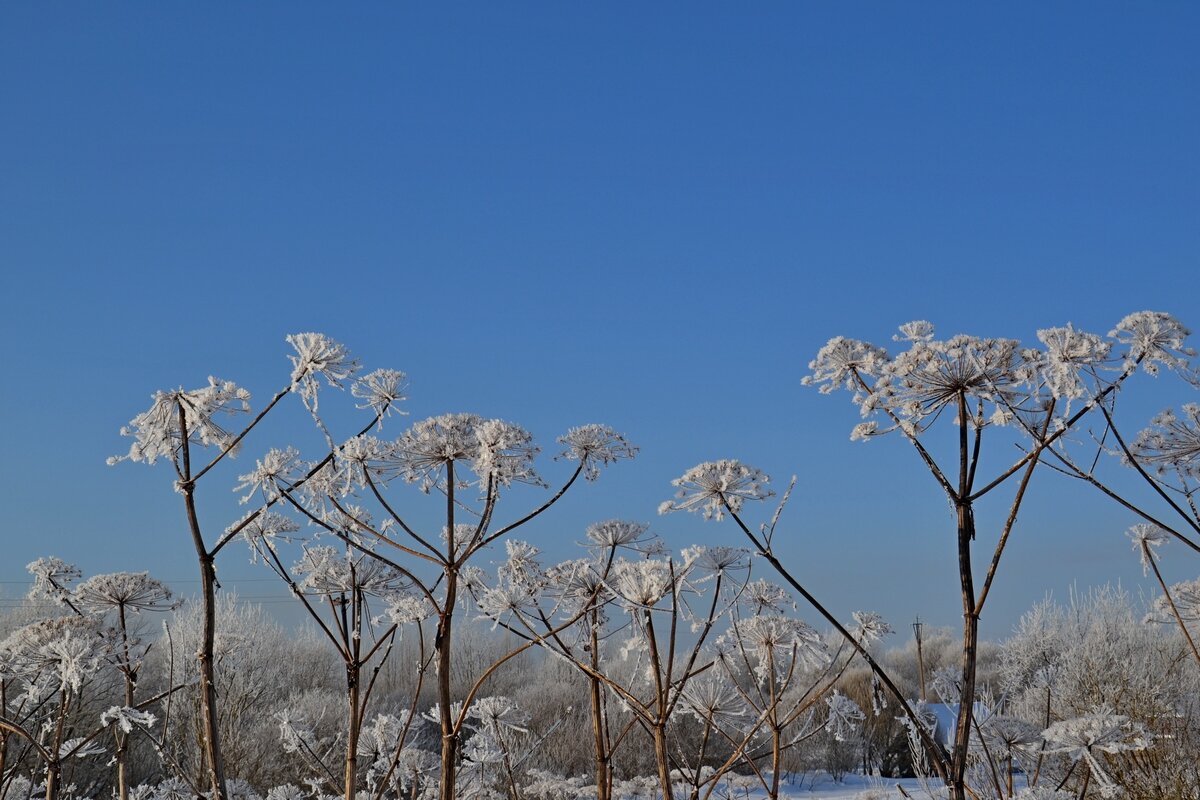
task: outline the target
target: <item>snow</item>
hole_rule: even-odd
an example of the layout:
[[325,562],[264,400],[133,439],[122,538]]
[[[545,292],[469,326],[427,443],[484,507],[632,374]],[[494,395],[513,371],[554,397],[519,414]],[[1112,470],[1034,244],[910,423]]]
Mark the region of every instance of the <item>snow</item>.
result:
[[[799,782],[789,782],[781,791],[781,796],[798,800],[903,800],[903,796],[896,788],[898,784],[913,798],[927,798],[918,778],[885,778],[846,774],[839,783],[825,773],[804,776]],[[750,794],[751,798],[764,797],[765,793],[761,789]]]

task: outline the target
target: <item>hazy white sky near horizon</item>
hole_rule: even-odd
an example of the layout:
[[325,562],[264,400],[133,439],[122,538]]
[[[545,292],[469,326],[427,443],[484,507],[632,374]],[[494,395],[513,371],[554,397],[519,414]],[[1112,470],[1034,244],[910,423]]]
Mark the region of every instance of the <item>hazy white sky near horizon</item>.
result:
[[[3,597],[20,595],[26,562],[52,553],[94,572],[148,569],[188,593],[195,570],[169,468],[103,464],[129,445],[117,432],[159,388],[200,385],[211,373],[246,385],[260,402],[287,381],[285,334],[317,329],[345,343],[369,367],[392,366],[410,374],[412,419],[458,410],[506,418],[531,429],[548,451],[567,426],[598,420],[627,433],[643,454],[575,492],[528,536],[554,556],[571,556],[586,524],[614,516],[648,521],[674,545],[732,540],[734,530],[686,515],[654,516],[673,479],[698,461],[735,456],[799,487],[780,536],[788,562],[837,613],[876,608],[905,630],[916,613],[937,626],[958,624],[952,519],[935,486],[901,440],[850,443],[856,412],[846,400],[800,387],[808,359],[838,333],[885,344],[899,323],[925,317],[940,330],[1034,340],[1036,329],[1068,322],[1103,333],[1129,311],[1164,309],[1199,327],[1200,55],[1193,46],[1200,10],[1187,3],[1135,10],[1118,4],[880,7],[761,4],[750,14],[717,4],[366,6],[267,3],[250,6],[6,6],[0,13],[0,256],[3,260],[4,450]],[[985,636],[1000,636],[1043,594],[1111,581],[1149,588],[1123,534],[1133,517],[1049,472],[1038,477],[983,623]],[[294,407],[248,442],[245,455],[203,489],[205,521],[215,533],[240,512],[231,489],[238,468],[274,445],[318,443]],[[1136,380],[1121,408],[1135,419],[1196,397],[1167,377]],[[221,557],[225,584],[251,597],[284,595],[238,546]],[[1195,578],[1199,562],[1177,546],[1166,551],[1170,579]],[[351,410],[351,398],[328,393],[327,408]],[[548,478],[566,469],[546,459]]]

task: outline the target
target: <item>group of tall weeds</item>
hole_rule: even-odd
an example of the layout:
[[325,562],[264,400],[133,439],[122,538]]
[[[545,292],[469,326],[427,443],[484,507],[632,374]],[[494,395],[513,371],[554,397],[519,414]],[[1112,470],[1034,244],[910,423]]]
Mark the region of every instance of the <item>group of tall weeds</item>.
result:
[[[772,798],[805,743],[854,743],[854,758],[866,770],[912,768],[927,777],[926,791],[951,799],[1082,797],[1195,788],[1196,755],[1180,754],[1179,742],[1196,742],[1196,686],[1200,592],[1191,584],[1168,586],[1158,567],[1158,547],[1171,539],[1200,553],[1196,482],[1200,474],[1200,404],[1164,411],[1135,433],[1118,424],[1117,401],[1148,376],[1170,373],[1197,387],[1187,329],[1167,313],[1141,312],[1122,319],[1105,337],[1065,326],[1038,331],[1039,346],[961,335],[939,341],[927,321],[900,327],[900,353],[838,336],[819,351],[804,381],[826,393],[846,391],[862,416],[852,439],[900,438],[946,498],[962,603],[956,663],[937,673],[937,699],[956,711],[947,723],[881,653],[890,624],[870,610],[839,620],[776,550],[776,534],[804,523],[783,515],[796,481],[777,497],[767,474],[736,459],[705,462],[683,472],[659,513],[696,512],[727,530],[725,546],[675,548],[652,534],[645,523],[613,518],[590,526],[578,557],[550,564],[522,529],[552,510],[564,495],[638,452],[624,435],[597,423],[573,428],[557,439],[558,479],[541,477],[533,435],[513,423],[459,412],[417,421],[392,439],[383,434],[406,398],[404,373],[385,369],[364,373],[343,346],[320,334],[290,335],[292,372],[256,413],[245,388],[214,377],[197,389],[163,391],[121,431],[134,440],[121,461],[169,464],[200,574],[192,653],[182,653],[155,694],[138,686],[151,640],[131,633],[130,616],[173,606],[171,592],[146,574],[82,577],[55,558],[33,564],[35,594],[59,602],[62,614],[18,629],[1,646],[0,778],[13,787],[18,763],[38,763],[27,790],[57,800],[71,760],[110,753],[120,800],[132,796],[126,765],[131,740],[144,740],[157,756],[170,791],[222,800],[250,791],[229,775],[224,680],[216,560],[231,543],[242,542],[288,587],[339,668],[340,709],[270,708],[283,749],[303,765],[305,788],[277,786],[273,800],[330,795],[358,798],[712,797],[757,787]],[[1106,670],[1078,668],[1097,650],[1093,639],[1076,639],[1061,610],[1028,616],[1016,638],[999,676],[981,684],[979,623],[1031,483],[1045,472],[1089,485],[1130,518],[1133,546],[1160,586],[1153,626],[1139,622],[1154,669],[1134,675],[1119,653]],[[261,447],[236,477],[248,513],[213,527],[199,496],[291,397],[311,416],[318,449],[308,458],[293,446]],[[510,695],[491,692],[506,669],[551,662],[570,675],[580,697],[554,724],[538,727]],[[535,765],[558,727],[586,710],[588,774],[562,776]],[[194,754],[169,747],[159,718],[171,703],[194,703]],[[463,626],[483,620],[506,645],[464,670],[459,657]],[[319,404],[323,391],[348,386],[365,417],[346,435]],[[104,672],[121,677],[121,692],[98,719],[78,716],[84,690]],[[404,704],[383,688],[400,659],[410,687]],[[898,729],[906,756],[899,760],[868,733]],[[631,760],[653,764],[653,775],[631,783],[620,767]]]

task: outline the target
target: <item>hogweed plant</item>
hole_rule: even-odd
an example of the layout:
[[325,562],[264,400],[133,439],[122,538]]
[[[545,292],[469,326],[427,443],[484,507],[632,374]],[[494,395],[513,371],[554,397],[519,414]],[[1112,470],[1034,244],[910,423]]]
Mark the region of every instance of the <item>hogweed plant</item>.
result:
[[[930,322],[918,321],[903,325],[895,339],[907,348],[895,355],[872,343],[837,336],[820,350],[803,382],[825,393],[847,391],[865,420],[854,427],[850,439],[866,441],[889,434],[907,441],[953,508],[963,622],[960,673],[962,708],[974,709],[979,620],[1034,471],[1048,453],[1061,460],[1065,436],[1091,416],[1102,416],[1111,427],[1112,399],[1138,370],[1154,375],[1165,369],[1188,374],[1191,351],[1184,342],[1189,331],[1167,314],[1143,312],[1127,316],[1105,337],[1066,326],[1038,331],[1041,348],[1023,348],[1016,340],[959,335],[939,341]],[[758,552],[799,593],[846,636],[850,636],[776,559],[770,543],[778,517],[755,532],[740,518],[744,503],[770,497],[766,475],[739,462],[723,461],[699,465],[675,481],[679,494],[660,511],[698,511],[710,520],[731,517]],[[930,764],[949,789],[951,800],[967,800],[966,776],[974,721],[971,713],[960,714],[949,750],[924,733],[917,717],[881,668],[862,652],[872,670],[898,700],[920,736]],[[977,589],[972,547],[977,537],[975,504],[1010,482],[1015,484],[981,587]],[[1009,443],[1015,435],[1024,453],[1010,465],[987,477],[980,474],[985,440]],[[1189,450],[1174,443],[1186,439],[1168,420],[1172,445],[1150,436],[1142,437],[1143,452],[1177,459]],[[930,433],[938,424],[949,424],[957,433],[953,457],[945,462],[936,458]]]
[[[109,464],[130,461],[153,465],[161,459],[170,463],[176,475],[175,489],[181,496],[191,540],[199,566],[204,629],[198,659],[199,688],[204,726],[203,749],[213,800],[228,800],[218,725],[214,653],[217,584],[215,559],[224,547],[281,498],[277,497],[223,531],[214,541],[206,535],[197,511],[196,486],[224,459],[235,454],[246,437],[290,394],[299,394],[305,407],[316,417],[320,379],[337,388],[359,368],[343,346],[321,334],[303,333],[286,337],[294,352],[289,358],[293,367],[289,380],[236,434],[222,426],[225,418],[251,414],[250,392],[230,381],[209,377],[207,385],[192,390],[178,389],[155,392],[150,408],[138,415],[120,432],[134,440],[126,454],[109,458]],[[375,426],[401,398],[402,374],[383,370],[365,377],[356,391],[367,396],[375,417],[363,432]],[[332,453],[311,469],[314,474],[332,458]]]
[[[1021,348],[1015,340],[956,336],[946,340],[935,340],[933,327],[925,322],[908,323],[896,338],[909,348],[893,357],[877,346],[839,338],[831,341],[810,365],[813,373],[804,380],[827,393],[846,388],[866,421],[857,425],[851,438],[867,439],[893,432],[907,440],[947,497],[955,513],[963,623],[961,667],[962,708],[974,709],[979,619],[1034,470],[1045,454],[1093,412],[1107,416],[1110,399],[1138,369],[1155,375],[1160,369],[1185,370],[1191,352],[1183,343],[1188,331],[1172,318],[1159,312],[1143,312],[1126,317],[1105,337],[1077,330],[1069,325],[1037,332],[1044,349]],[[981,588],[976,591],[972,544],[976,540],[975,503],[1014,478],[1017,482]],[[952,748],[941,767],[953,800],[965,800],[965,778],[973,715],[959,715]],[[1007,429],[1023,434],[1025,454],[989,479],[977,474],[985,440]],[[940,463],[926,445],[926,434],[941,418],[957,429],[956,470]]]
[[[408,582],[404,576],[380,560],[370,558],[349,547],[305,546],[299,561],[289,570],[277,550],[275,537],[267,534],[268,529],[277,534],[292,530],[287,519],[266,511],[244,532],[255,556],[265,562],[289,587],[328,643],[332,645],[344,667],[346,702],[343,756],[340,770],[332,768],[298,731],[298,724],[281,725],[288,750],[301,753],[314,768],[317,775],[345,797],[354,797],[359,784],[360,741],[370,701],[380,671],[389,657],[400,623],[371,615],[370,602],[398,602]],[[429,662],[422,656],[418,669],[422,677]],[[400,735],[394,747],[402,747],[406,736]]]
[[[262,506],[232,531],[241,532],[262,518],[273,504],[281,503],[321,535],[335,538],[352,552],[392,569],[429,609],[438,721],[441,734],[439,785],[442,800],[454,798],[464,728],[470,712],[470,700],[488,673],[532,644],[524,644],[487,669],[457,711],[451,691],[454,623],[462,592],[474,573],[470,561],[480,552],[541,515],[556,504],[579,479],[597,480],[603,466],[634,456],[637,450],[609,427],[593,424],[572,429],[558,440],[564,448],[559,457],[576,465],[549,498],[511,522],[497,525],[495,515],[503,493],[519,484],[547,488],[534,466],[539,450],[531,434],[513,423],[458,412],[419,420],[394,440],[384,440],[364,432],[337,445],[319,462],[305,462],[294,448],[270,450],[242,480],[238,489],[262,500]],[[388,493],[393,484],[416,484],[423,494],[440,495],[444,500],[441,530],[421,531]],[[390,410],[398,392],[392,382],[380,388],[363,380],[353,391],[375,411],[373,426]],[[265,542],[290,533],[290,526],[282,521],[266,525],[257,538]],[[365,509],[363,503],[373,506],[375,515]]]
[[145,709],[170,696],[179,686],[141,702],[134,701],[139,674],[153,643],[145,640],[131,625],[131,617],[146,611],[172,611],[181,605],[166,585],[144,573],[114,573],[97,575],[71,587],[82,575],[78,568],[54,557],[39,559],[26,567],[35,579],[28,596],[30,600],[47,599],[69,610],[79,622],[67,632],[68,637],[80,642],[91,641],[91,636],[77,637],[79,631],[94,631],[99,637],[98,647],[77,647],[78,652],[72,653],[73,662],[65,661],[57,667],[89,668],[98,674],[102,665],[82,656],[95,650],[104,664],[122,675],[124,705],[110,707],[101,717],[101,724],[91,735],[76,740],[70,749],[58,741],[71,707],[72,696],[61,693],[57,707],[60,717],[55,721],[56,743],[47,749],[47,754],[59,753],[58,763],[47,762],[47,799],[58,790],[56,776],[64,749],[75,755],[97,753],[95,738],[105,727],[113,732],[115,743],[113,759],[117,772],[117,795],[120,800],[128,800],[130,787],[128,769],[130,737],[135,730],[148,733],[158,719]]
[[[661,545],[646,535],[646,525],[614,520],[592,525],[586,533],[594,555],[544,569],[536,559],[537,551],[523,543],[509,542],[508,559],[498,568],[495,582],[474,588],[480,610],[488,619],[573,665],[588,681],[592,715],[595,789],[597,798],[615,797],[613,761],[618,750],[638,727],[647,733],[653,745],[659,792],[671,798],[678,777],[696,779],[700,764],[690,769],[683,758],[670,753],[670,732],[693,707],[688,699],[695,679],[713,667],[706,646],[721,623],[726,620],[746,579],[745,553],[728,548],[689,548],[679,560],[662,552]],[[624,618],[625,643],[615,655],[605,625],[613,612]],[[617,730],[609,712],[609,697],[627,719]],[[646,551],[636,560],[617,556],[618,549]],[[564,631],[563,618],[572,625]]]

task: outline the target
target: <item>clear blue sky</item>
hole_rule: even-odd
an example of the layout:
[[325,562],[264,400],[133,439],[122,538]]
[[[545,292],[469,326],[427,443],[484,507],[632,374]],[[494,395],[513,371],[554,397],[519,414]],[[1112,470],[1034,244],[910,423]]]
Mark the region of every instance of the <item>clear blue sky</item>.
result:
[[[569,425],[600,420],[627,432],[644,454],[576,495],[533,538],[564,557],[589,521],[616,516],[652,521],[676,546],[732,532],[681,516],[654,517],[671,479],[698,461],[737,456],[778,476],[801,476],[784,555],[838,613],[876,607],[902,626],[918,613],[936,624],[957,624],[950,514],[901,441],[849,442],[856,414],[844,397],[822,397],[798,383],[817,348],[836,333],[884,342],[900,322],[927,317],[943,331],[1021,337],[1066,321],[1103,332],[1128,311],[1160,308],[1200,327],[1200,55],[1195,4],[843,4],[529,4],[8,4],[0,12],[0,257],[3,269],[3,521],[5,594],[19,594],[26,561],[51,552],[94,572],[147,568],[190,592],[195,571],[167,468],[105,467],[104,457],[127,449],[117,431],[159,388],[201,384],[209,373],[241,382],[263,399],[286,380],[285,333],[318,329],[346,343],[366,364],[408,371],[414,418],[463,409],[520,422],[548,444]],[[1004,635],[1020,611],[1047,592],[1114,579],[1140,586],[1140,569],[1121,532],[1133,520],[1048,474],[1036,489],[985,623],[985,634]],[[231,551],[220,568],[245,595],[281,594],[264,576]],[[236,513],[228,473],[206,490],[205,517],[216,530]],[[1147,410],[1195,398],[1166,380],[1140,382]],[[243,461],[293,438],[284,422],[250,443]],[[1195,577],[1198,562],[1175,549],[1171,578]]]

